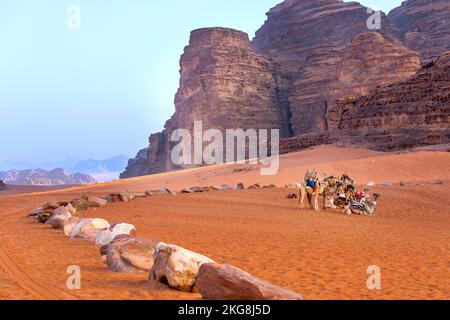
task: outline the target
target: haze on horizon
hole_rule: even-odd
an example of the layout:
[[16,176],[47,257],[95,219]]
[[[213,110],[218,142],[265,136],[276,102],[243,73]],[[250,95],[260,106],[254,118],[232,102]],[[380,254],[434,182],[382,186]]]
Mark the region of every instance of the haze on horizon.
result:
[[[0,147],[0,160],[37,162],[62,160],[72,156],[78,159],[104,159],[121,154],[133,157],[137,150],[147,146],[149,134],[160,130],[174,112],[174,98],[179,82],[179,58],[188,42],[190,31],[197,28],[218,26],[238,29],[247,32],[251,38],[265,20],[265,12],[283,0],[219,0],[168,1],[162,0],[111,1],[67,0],[60,1],[4,0],[0,2],[0,42],[2,46],[0,53],[0,112],[1,122]],[[81,10],[81,30],[69,30],[66,25],[68,5],[78,5]],[[387,12],[401,4],[402,0],[367,0],[360,3]]]

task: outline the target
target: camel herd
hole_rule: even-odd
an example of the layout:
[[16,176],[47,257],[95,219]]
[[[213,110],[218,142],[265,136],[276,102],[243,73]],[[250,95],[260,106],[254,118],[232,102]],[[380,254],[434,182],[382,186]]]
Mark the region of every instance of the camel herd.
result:
[[372,198],[367,194],[369,190],[367,189],[358,192],[354,180],[344,173],[341,177],[329,176],[325,174],[326,178],[320,179],[316,170],[315,169],[306,171],[303,183],[299,187],[299,202],[300,208],[304,208],[305,197],[307,198],[311,209],[320,212],[319,201],[319,197],[322,196],[322,203],[324,211],[329,208],[333,209],[342,208],[346,214],[369,215],[374,215],[377,204],[377,199],[381,196],[374,193]]

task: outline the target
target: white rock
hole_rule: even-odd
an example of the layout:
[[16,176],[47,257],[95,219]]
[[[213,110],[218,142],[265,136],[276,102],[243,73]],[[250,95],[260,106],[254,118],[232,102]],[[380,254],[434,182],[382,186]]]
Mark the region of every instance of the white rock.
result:
[[97,233],[103,229],[109,228],[110,224],[106,220],[97,218],[91,219],[83,219],[79,220],[77,224],[73,228],[70,233],[69,238],[72,240],[78,239],[83,240],[95,241],[96,239]]
[[109,228],[100,231],[100,232],[97,233],[96,240],[96,244],[102,245],[106,245],[112,242],[117,236],[122,235],[129,235],[134,232],[136,231],[136,229],[134,225],[123,223],[112,224]]
[[205,263],[213,263],[214,261],[203,255],[190,251],[178,246],[162,243],[158,243],[155,248],[154,257],[154,262],[150,276],[151,281],[166,282],[169,286],[181,291],[189,292],[193,291],[197,291],[195,285],[196,280],[200,267]]

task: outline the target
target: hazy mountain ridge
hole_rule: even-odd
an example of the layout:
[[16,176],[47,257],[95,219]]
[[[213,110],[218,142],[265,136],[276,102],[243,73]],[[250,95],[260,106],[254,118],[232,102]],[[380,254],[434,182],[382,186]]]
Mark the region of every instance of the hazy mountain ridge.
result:
[[21,170],[39,169],[48,170],[52,170],[56,168],[63,168],[67,173],[72,174],[79,173],[92,174],[110,172],[120,172],[124,170],[128,161],[128,157],[123,154],[103,160],[97,160],[91,159],[79,161],[70,157],[64,160],[53,162],[49,161],[36,163],[25,161],[0,161],[0,171]]
[[57,168],[50,171],[39,169],[17,170],[10,170],[6,172],[0,172],[0,179],[4,181],[5,184],[22,185],[47,186],[74,185],[80,185],[96,183],[96,180],[91,176],[86,174],[78,173],[69,174],[61,168]]

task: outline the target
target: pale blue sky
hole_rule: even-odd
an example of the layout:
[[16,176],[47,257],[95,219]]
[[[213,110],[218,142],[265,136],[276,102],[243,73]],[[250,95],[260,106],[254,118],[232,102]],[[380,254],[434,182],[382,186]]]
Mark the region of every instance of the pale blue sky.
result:
[[[282,0],[70,0],[0,0],[0,160],[26,160],[31,161],[58,160],[71,156],[78,158],[105,158],[119,154],[133,155],[138,149],[146,146],[148,135],[161,130],[165,121],[171,116],[174,110],[173,101],[179,79],[179,58],[188,42],[190,30],[202,27],[220,26],[234,28],[248,32],[251,38],[266,19],[265,13]],[[77,4],[81,9],[81,30],[69,31],[66,26],[67,6]],[[369,0],[361,3],[388,11],[402,2]]]

